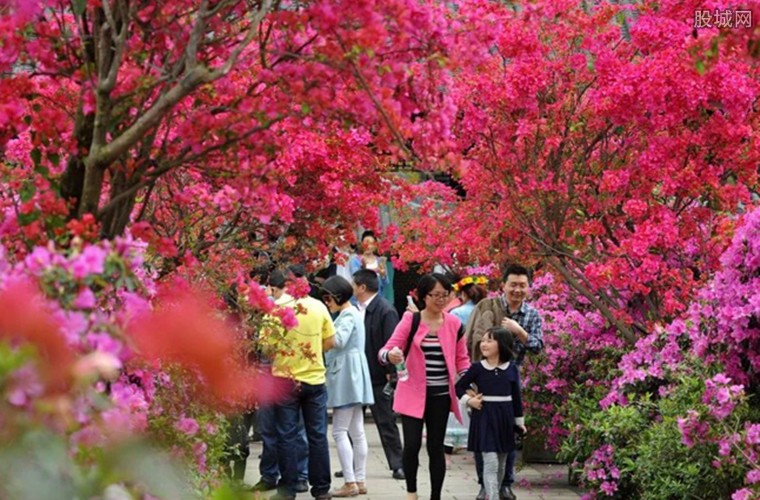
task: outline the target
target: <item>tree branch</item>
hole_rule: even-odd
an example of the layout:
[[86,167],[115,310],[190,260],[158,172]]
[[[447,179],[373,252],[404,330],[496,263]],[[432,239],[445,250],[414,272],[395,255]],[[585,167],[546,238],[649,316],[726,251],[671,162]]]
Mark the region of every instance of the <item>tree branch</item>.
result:
[[[140,140],[148,130],[158,125],[167,113],[178,103],[202,84],[209,83],[227,74],[235,64],[243,51],[256,35],[260,22],[267,13],[271,5],[271,0],[264,0],[259,10],[250,15],[250,24],[247,35],[237,46],[226,61],[216,69],[210,70],[199,64],[191,68],[186,66],[186,71],[181,80],[165,93],[128,128],[120,135],[108,144],[105,143],[105,127],[104,116],[96,117],[96,128],[99,134],[94,134],[93,145],[84,161],[86,171],[82,199],[79,212],[79,217],[88,212],[96,214],[102,186],[104,168],[126,152]],[[99,111],[104,114],[108,101],[98,102]],[[108,47],[104,40],[105,36],[100,40],[101,52]],[[102,52],[100,61],[106,66],[105,53]],[[99,91],[98,99],[108,95]],[[101,35],[105,35],[106,27],[104,23]],[[128,24],[129,18],[123,21]]]
[[[349,63],[360,85],[365,91],[384,121],[401,149],[414,160],[419,160],[416,154],[407,147],[405,139],[393,124],[384,108],[375,95],[354,60],[349,57]],[[341,49],[345,52],[347,52],[345,45],[339,35],[335,32],[335,36]]]
[[571,287],[577,291],[592,303],[607,321],[615,326],[626,341],[632,345],[636,342],[637,338],[633,333],[631,327],[615,317],[614,312],[586,287],[580,283],[566,267],[561,263],[560,259],[555,256],[550,256],[547,260],[549,264],[560,273]]

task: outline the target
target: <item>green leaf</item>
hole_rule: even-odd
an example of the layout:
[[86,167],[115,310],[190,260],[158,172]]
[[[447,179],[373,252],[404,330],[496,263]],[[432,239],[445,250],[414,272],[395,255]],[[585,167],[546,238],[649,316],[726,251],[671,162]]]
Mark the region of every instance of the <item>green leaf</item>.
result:
[[47,154],[49,160],[53,165],[58,166],[60,161],[60,156],[56,153],[48,153],[48,156]]
[[621,30],[622,36],[625,41],[630,42],[632,37],[631,38],[630,27],[626,16],[624,14],[622,21]]
[[85,12],[87,0],[72,0],[72,7],[73,11],[76,16],[80,16]]
[[35,165],[35,166],[39,166],[41,162],[41,158],[42,156],[41,152],[37,147],[30,152],[30,156]]
[[593,55],[589,53],[586,54],[587,64],[587,69],[592,72],[595,71],[595,61]]
[[34,211],[34,212],[26,214],[19,214],[18,219],[20,226],[26,226],[38,220],[39,216],[40,215],[38,211]]
[[21,187],[19,191],[19,195],[22,202],[26,202],[32,199],[36,191],[36,187],[30,182],[25,182]]

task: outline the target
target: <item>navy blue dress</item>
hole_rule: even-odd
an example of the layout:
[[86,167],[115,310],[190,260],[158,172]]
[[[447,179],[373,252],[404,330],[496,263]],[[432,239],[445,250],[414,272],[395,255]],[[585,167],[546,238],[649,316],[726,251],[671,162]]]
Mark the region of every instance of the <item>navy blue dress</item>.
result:
[[473,364],[457,383],[456,388],[457,395],[460,399],[473,382],[477,387],[477,391],[485,396],[511,397],[511,401],[484,401],[480,410],[471,409],[470,426],[468,440],[468,450],[476,452],[489,452],[506,453],[515,450],[515,440],[514,435],[515,417],[523,417],[523,412],[520,391],[519,373],[517,367],[514,363],[505,363],[496,367],[489,366],[486,361],[482,360]]

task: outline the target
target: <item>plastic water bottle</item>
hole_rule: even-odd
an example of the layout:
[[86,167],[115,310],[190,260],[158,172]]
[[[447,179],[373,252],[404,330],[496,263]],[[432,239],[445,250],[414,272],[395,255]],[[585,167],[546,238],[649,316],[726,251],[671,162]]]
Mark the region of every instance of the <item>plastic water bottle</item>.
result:
[[409,376],[405,363],[405,361],[403,361],[395,365],[397,376],[398,381],[404,381],[408,380]]
[[[394,365],[396,369],[397,375],[397,381],[404,381],[408,380],[409,375],[405,364],[405,360],[403,360],[399,363]],[[394,346],[393,350],[395,353],[400,354],[402,353],[400,348]]]

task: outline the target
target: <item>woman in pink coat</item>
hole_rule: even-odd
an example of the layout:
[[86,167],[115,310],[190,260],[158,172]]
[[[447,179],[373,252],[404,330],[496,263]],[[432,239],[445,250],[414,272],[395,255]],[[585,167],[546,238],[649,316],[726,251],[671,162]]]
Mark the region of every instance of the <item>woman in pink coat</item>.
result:
[[424,305],[420,314],[418,327],[410,344],[409,339],[414,321],[414,314],[410,312],[405,313],[390,339],[377,355],[381,363],[398,365],[404,361],[409,378],[400,377],[394,397],[393,409],[402,416],[404,444],[402,458],[409,500],[417,499],[417,475],[423,430],[423,424],[426,429],[431,483],[431,500],[440,500],[445,472],[444,439],[449,411],[453,412],[461,422],[461,416],[455,393],[455,380],[470,367],[465,337],[459,333],[462,325],[456,317],[444,311],[452,288],[450,281],[442,274],[434,273],[422,276],[417,287],[417,297]]

